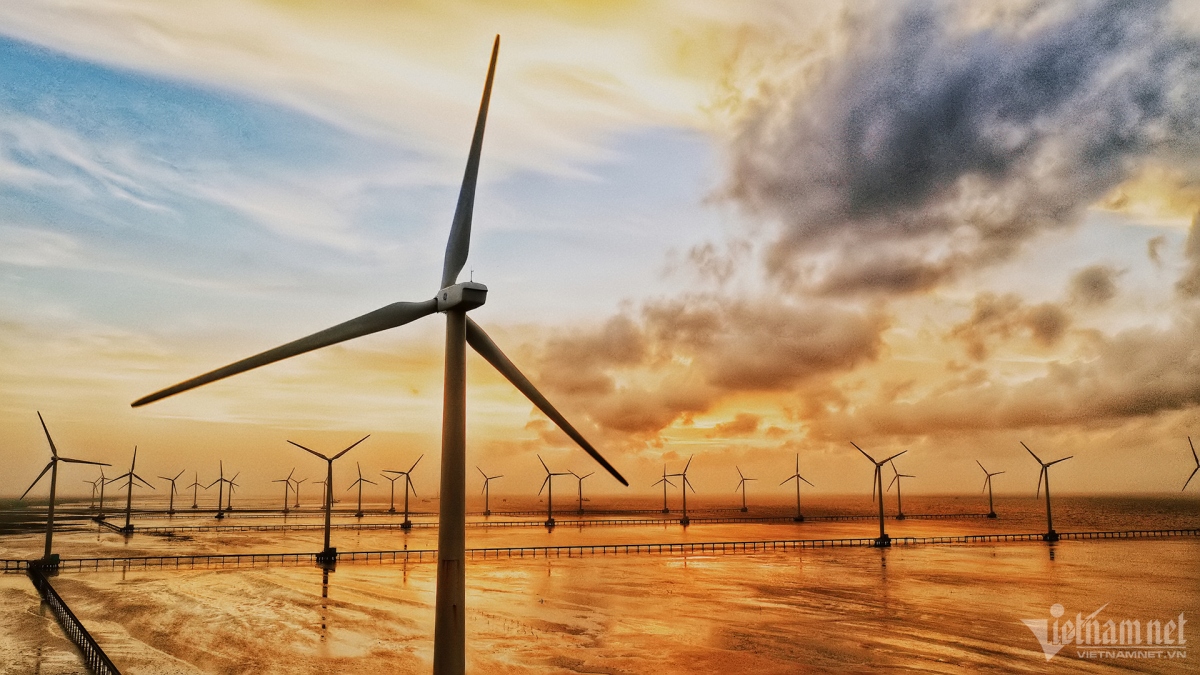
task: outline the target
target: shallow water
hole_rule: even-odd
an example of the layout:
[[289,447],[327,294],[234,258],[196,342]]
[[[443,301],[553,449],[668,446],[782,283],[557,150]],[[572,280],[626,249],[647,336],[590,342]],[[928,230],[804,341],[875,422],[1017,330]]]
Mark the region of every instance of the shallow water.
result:
[[[1200,539],[1177,539],[985,544],[692,555],[647,554],[474,561],[468,565],[468,624],[470,673],[632,672],[680,673],[865,671],[874,666],[929,672],[1091,672],[1095,671],[1194,672],[1198,652],[1183,660],[1081,660],[1068,648],[1047,662],[1034,636],[1020,619],[1048,618],[1053,603],[1086,615],[1107,603],[1103,617],[1161,619],[1200,615]],[[61,573],[53,583],[125,673],[259,672],[278,673],[429,672],[431,668],[434,564],[340,564],[323,585],[323,570],[310,566]],[[542,528],[470,528],[467,546],[756,540],[876,535],[878,521],[860,521],[637,525]],[[321,531],[196,533],[188,539],[121,535],[87,528],[56,535],[56,548],[66,557],[197,552],[312,551],[321,548]],[[1196,527],[1200,510],[1194,500],[1065,498],[1054,501],[1057,530]],[[57,672],[67,651],[37,610],[36,596],[23,575],[0,575],[0,655],[43,651],[43,672]],[[1042,502],[996,500],[1001,519],[887,520],[891,536],[1041,531],[1045,526]],[[334,544],[343,550],[434,548],[436,528],[407,532],[334,530]],[[0,557],[34,557],[41,539],[31,533],[0,537]],[[969,513],[957,499],[906,498],[907,513]],[[815,499],[806,513],[869,512],[870,502]],[[237,516],[225,524],[274,524],[282,520]],[[210,524],[211,517],[175,518],[174,524]],[[541,520],[537,516],[492,516],[491,520]],[[363,522],[398,522],[399,517],[376,515]],[[143,525],[166,523],[168,518],[141,518]],[[787,513],[784,504],[754,511]]]

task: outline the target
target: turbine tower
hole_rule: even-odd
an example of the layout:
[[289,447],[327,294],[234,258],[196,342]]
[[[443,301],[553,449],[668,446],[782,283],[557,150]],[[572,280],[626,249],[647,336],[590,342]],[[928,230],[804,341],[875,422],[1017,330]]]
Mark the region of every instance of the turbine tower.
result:
[[289,511],[289,500],[292,481],[292,475],[294,474],[295,468],[294,468],[289,472],[288,476],[283,479],[275,479],[270,482],[283,483],[285,486],[285,493],[283,503],[283,513],[286,515]]
[[1072,458],[1073,456],[1066,457],[1046,463],[1041,460],[1027,445],[1022,442],[1020,443],[1041,466],[1037,491],[1035,494],[1035,499],[1040,493],[1042,484],[1044,479],[1045,485],[1046,513],[1047,513],[1047,531],[1043,536],[1044,541],[1051,542],[1058,541],[1059,537],[1053,527],[1052,518],[1048,470],[1050,466],[1066,460]]
[[985,474],[985,481],[982,489],[988,491],[989,501],[989,512],[986,516],[990,519],[995,519],[998,517],[994,510],[993,502],[992,483],[992,477],[998,475],[1005,473],[1004,471],[996,472],[988,472],[978,460],[976,460],[978,464]]
[[352,489],[357,485],[358,489],[357,510],[355,516],[357,518],[362,518],[364,514],[362,507],[362,487],[365,482],[376,486],[376,483],[367,479],[364,479],[361,473],[361,468],[360,464],[356,462],[358,477],[347,489],[348,490]]
[[740,510],[744,513],[748,511],[746,500],[746,488],[749,481],[758,480],[755,478],[747,478],[740,472],[740,468],[735,465],[735,469],[737,470],[740,479],[738,484],[734,491],[735,493],[740,490],[742,493],[742,506]]
[[98,482],[103,479],[98,478],[90,481],[85,479],[81,481],[90,485],[92,489],[92,492],[90,500],[89,510],[95,508]]
[[232,513],[232,496],[235,487],[242,487],[235,482],[240,473],[241,472],[237,472],[232,479],[227,480],[229,488],[226,497],[226,511]]
[[[198,509],[198,503],[197,501],[198,497],[198,491],[202,486],[198,481],[198,472],[194,472],[194,482],[185,489],[192,488],[194,493],[193,498],[193,502],[192,509]],[[206,487],[203,489],[207,489]]]
[[51,451],[51,458],[42,471],[22,495],[22,500],[47,472],[50,471],[50,489],[47,516],[46,532],[43,557],[37,564],[46,567],[58,567],[58,556],[52,552],[53,526],[56,494],[57,468],[60,461],[70,463],[88,464],[102,466],[112,466],[108,464],[69,458],[59,456],[55,445],[41,416],[39,410],[38,415]]
[[582,481],[595,473],[591,472],[582,476],[580,476],[572,471],[569,473],[578,479],[578,515],[584,515],[582,491]]
[[483,488],[481,491],[485,498],[485,509],[484,513],[485,517],[490,516],[490,481],[496,479],[503,477],[503,475],[487,476],[477,465],[477,469],[484,478],[484,483]]
[[300,507],[299,496],[299,491],[300,485],[308,480],[307,478],[303,479],[297,479],[293,480],[293,490],[295,497],[295,502],[293,508],[297,509]]
[[682,472],[674,474],[666,474],[663,478],[672,477],[681,477],[682,507],[682,516],[680,520],[680,524],[686,527],[690,522],[687,512],[687,507],[686,500],[687,490],[690,489],[695,493],[694,487],[690,483],[687,477],[687,471],[694,456],[695,455],[691,455]]
[[205,487],[206,490],[215,485],[219,486],[218,507],[215,517],[217,519],[223,519],[224,517],[223,509],[224,505],[224,485],[226,481],[223,475],[223,460],[219,460],[219,477],[217,480]]
[[1192,479],[1200,469],[1200,456],[1198,456],[1195,448],[1189,436],[1188,438],[1190,447],[1192,452],[1195,464],[1195,467],[1193,471],[1185,482],[1180,492],[1184,491]]
[[169,494],[170,498],[170,503],[168,513],[169,515],[173,515],[175,511],[173,507],[173,497],[178,492],[176,488],[176,482],[185,470],[181,470],[176,477],[172,478],[161,476],[159,478],[170,482],[171,486]]
[[574,475],[573,472],[551,472],[539,455],[538,458],[546,472],[546,477],[538,492],[539,497],[548,486],[548,507],[546,527],[552,529],[555,525],[555,521],[553,517],[553,500],[552,502],[553,489],[552,478],[556,476]]
[[394,504],[394,483],[402,477],[401,475],[389,476],[384,473],[380,473],[381,476],[390,481],[390,496],[388,513],[395,513]]
[[100,469],[99,488],[99,501],[98,514],[92,519],[98,522],[105,520],[104,511],[105,487],[112,480],[107,479],[102,468]]
[[331,548],[330,543],[332,496],[333,474],[332,470],[333,462],[347,453],[354,447],[369,438],[369,434],[332,457],[330,457],[289,440],[287,442],[320,458],[327,462],[327,475],[323,483],[325,487],[324,494],[325,523],[324,532],[324,549],[317,557],[317,561],[326,565],[333,565],[336,561],[337,553],[335,548]]
[[629,484],[561,415],[474,321],[466,313],[486,302],[487,286],[472,281],[457,283],[468,256],[475,194],[483,137],[499,45],[498,35],[493,47],[483,94],[446,250],[441,280],[435,298],[418,302],[397,302],[333,327],[210,372],[135,401],[135,407],[239,373],[320,348],[410,323],[435,313],[446,315],[446,353],[444,384],[438,549],[434,637],[434,672],[445,675],[465,672],[465,481],[466,399],[465,350],[467,343],[622,484]]
[[669,510],[667,502],[667,486],[676,487],[675,485],[669,481],[666,471],[666,465],[664,465],[662,478],[651,485],[653,487],[659,484],[663,484],[663,504],[662,513],[667,514]]
[[890,547],[890,537],[886,534],[883,498],[882,473],[881,466],[908,451],[902,451],[881,461],[877,461],[855,444],[850,443],[854,447],[874,464],[875,468],[873,480],[873,486],[872,501],[876,500],[876,492],[879,496],[878,500],[880,536],[875,540],[875,547]]
[[799,469],[798,452],[796,455],[796,470],[794,474],[780,483],[781,486],[792,480],[796,480],[796,494],[797,514],[793,520],[796,522],[804,522],[804,518],[801,512],[800,499],[800,482],[802,481],[813,487],[813,485],[799,474]]
[[405,480],[404,509],[404,519],[401,525],[402,530],[411,529],[412,524],[409,518],[409,490],[416,497],[415,487],[412,482],[411,474],[417,465],[423,458],[423,453],[414,463],[408,471],[403,471],[385,470],[385,472],[404,476]]
[[889,461],[889,464],[893,470],[894,476],[888,487],[889,492],[893,484],[897,487],[897,496],[898,512],[896,518],[898,520],[904,520],[905,516],[902,510],[901,489],[901,478],[914,478],[917,476],[905,474],[900,474],[894,465],[894,462]]
[[151,489],[156,489],[150,483],[139,476],[135,472],[137,447],[135,444],[130,471],[114,478],[111,482],[116,482],[122,479],[127,479],[127,502],[125,512],[125,525],[120,531],[126,535],[131,535],[134,529],[131,524],[131,514],[132,492],[135,480],[141,483],[142,485]]

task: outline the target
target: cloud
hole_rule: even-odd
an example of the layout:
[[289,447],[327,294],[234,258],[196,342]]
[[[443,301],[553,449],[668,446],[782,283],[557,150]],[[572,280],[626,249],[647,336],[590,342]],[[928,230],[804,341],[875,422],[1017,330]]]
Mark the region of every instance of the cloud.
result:
[[839,28],[846,50],[806,55],[802,67],[793,65],[794,81],[765,85],[744,103],[731,142],[727,195],[751,212],[778,222],[779,232],[765,259],[769,274],[796,287],[823,294],[910,293],[932,288],[969,270],[1007,260],[1038,233],[1070,226],[1092,205],[1148,163],[1167,163],[1196,173],[1200,96],[1200,41],[1178,29],[1166,3],[1106,2],[1035,6],[986,23],[977,21],[967,5],[919,2],[852,6]]
[[965,344],[969,355],[977,361],[987,358],[989,351],[989,342],[995,339],[1006,341],[1021,333],[1032,339],[1035,343],[1044,347],[1054,347],[1062,338],[1071,321],[1065,310],[1053,303],[1044,303],[1032,306],[1027,305],[1015,294],[996,295],[987,291],[976,296],[972,315],[969,319],[952,327],[949,335]]
[[735,415],[734,419],[726,422],[716,424],[709,435],[714,438],[726,438],[740,436],[747,436],[753,434],[758,428],[761,421],[761,416],[749,413],[742,412]]
[[1109,265],[1092,265],[1081,270],[1072,276],[1069,285],[1069,294],[1072,300],[1080,304],[1090,306],[1098,306],[1106,304],[1116,296],[1117,292],[1116,278],[1122,273]]

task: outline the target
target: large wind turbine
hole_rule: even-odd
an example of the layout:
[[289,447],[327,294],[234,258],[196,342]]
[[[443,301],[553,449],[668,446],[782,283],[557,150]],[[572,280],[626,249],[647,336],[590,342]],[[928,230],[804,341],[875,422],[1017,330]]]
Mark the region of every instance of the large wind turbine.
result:
[[285,487],[285,494],[283,502],[283,513],[286,514],[289,512],[289,500],[292,483],[292,476],[294,473],[295,469],[294,466],[286,478],[273,480],[270,482],[284,483]]
[[483,137],[499,45],[496,37],[458,200],[445,253],[442,277],[435,298],[418,302],[397,302],[333,327],[185,381],[133,402],[135,407],[242,372],[337,343],[407,324],[435,313],[446,315],[446,353],[444,387],[437,583],[435,617],[434,672],[446,675],[465,671],[465,483],[466,476],[465,441],[465,348],[468,343],[561,429],[625,486],[629,483],[607,462],[531,383],[478,325],[467,317],[467,312],[485,303],[487,287],[472,281],[457,283],[469,253],[473,208]]
[[423,453],[407,471],[383,470],[387,473],[392,473],[405,478],[404,511],[404,519],[401,525],[402,530],[411,529],[412,525],[409,516],[409,490],[416,497],[415,487],[412,481],[411,475],[416,466],[423,458]]
[[537,455],[539,460],[546,472],[546,477],[538,492],[539,497],[548,486],[548,505],[547,520],[545,524],[548,528],[553,528],[555,524],[553,516],[553,503],[552,499],[553,491],[553,487],[552,478],[556,476],[574,475],[573,472],[551,472],[539,455]]
[[139,476],[135,472],[137,447],[135,444],[130,471],[112,479],[112,483],[123,479],[127,479],[127,502],[125,512],[125,525],[121,530],[124,534],[128,535],[133,532],[133,528],[131,524],[131,514],[132,492],[135,480],[141,483],[142,485],[151,489],[156,489],[147,481]]
[[1042,461],[1025,443],[1020,443],[1041,466],[1037,491],[1035,497],[1039,496],[1043,480],[1045,483],[1045,490],[1047,521],[1047,532],[1043,535],[1043,539],[1048,542],[1058,541],[1059,537],[1053,528],[1050,495],[1048,468],[1053,465],[1071,458],[1074,456],[1065,457],[1048,463]]
[[996,472],[988,472],[978,459],[976,461],[985,474],[985,482],[982,488],[988,492],[989,500],[989,512],[986,516],[990,519],[994,519],[997,518],[997,514],[995,513],[993,504],[992,481],[993,476],[1005,473],[1004,471]]
[[587,474],[581,476],[572,471],[570,473],[578,479],[578,515],[583,515],[584,513],[582,491],[582,481],[596,472],[590,472]]
[[757,480],[756,478],[747,478],[740,471],[740,467],[735,465],[735,469],[737,470],[740,479],[738,484],[734,491],[736,492],[740,490],[742,493],[742,506],[740,510],[744,513],[748,511],[746,500],[746,494],[747,482]]
[[58,566],[58,557],[52,553],[53,525],[56,493],[57,467],[60,461],[70,463],[88,464],[102,466],[110,466],[109,464],[69,458],[59,456],[55,445],[39,412],[37,414],[51,450],[51,459],[38,476],[22,495],[22,500],[47,472],[51,474],[44,553],[43,557],[38,563],[43,566],[54,567]]
[[652,485],[652,487],[663,483],[663,504],[662,513],[669,513],[669,510],[667,500],[667,486],[676,487],[674,484],[669,481],[666,471],[666,466],[664,463],[663,473],[662,477]]
[[185,470],[181,470],[176,477],[172,478],[161,476],[159,478],[170,482],[170,489],[169,496],[170,498],[168,514],[172,516],[175,512],[173,506],[173,497],[178,492],[176,488],[176,482]]
[[906,450],[879,461],[877,461],[851,441],[851,445],[871,461],[875,466],[873,481],[873,492],[872,497],[874,501],[878,492],[880,536],[875,540],[875,547],[890,547],[890,537],[886,534],[883,498],[882,473],[881,469],[882,465],[907,452]]
[[477,465],[477,469],[484,478],[484,483],[483,488],[481,491],[485,498],[485,509],[484,513],[485,517],[490,516],[490,481],[496,479],[503,477],[503,475],[489,476],[485,473]]
[[358,488],[357,510],[355,516],[358,518],[362,518],[364,514],[362,507],[362,488],[364,483],[375,485],[377,483],[364,478],[361,473],[361,467],[359,463],[356,463],[358,478],[346,489],[348,490],[353,489],[356,485]]
[[901,487],[901,478],[915,478],[916,475],[900,474],[894,465],[894,462],[888,462],[893,470],[894,476],[888,487],[889,492],[893,484],[897,487],[897,500],[898,510],[896,520],[904,520],[905,516],[902,510]]
[[1185,482],[1181,491],[1184,491],[1192,479],[1200,469],[1200,455],[1199,457],[1189,435],[1188,439],[1192,454],[1196,465],[1193,471]]
[[799,474],[799,470],[798,453],[796,455],[796,470],[794,474],[780,483],[781,486],[792,480],[796,480],[796,492],[797,514],[793,520],[796,522],[804,522],[804,518],[801,512],[800,499],[800,480],[814,487],[813,485]]
[[332,564],[336,562],[337,553],[335,548],[331,548],[330,541],[333,478],[332,463],[344,455],[357,445],[369,438],[368,435],[331,457],[330,457],[289,440],[287,442],[320,458],[327,462],[327,475],[323,483],[325,487],[324,492],[325,525],[324,530],[324,549],[317,557],[317,561],[326,564]]
[[694,456],[695,455],[691,455],[682,472],[674,474],[667,474],[663,477],[681,477],[682,507],[682,516],[680,520],[680,524],[686,527],[691,522],[687,514],[686,501],[687,490],[691,489],[694,494],[695,491],[687,477],[687,471]]

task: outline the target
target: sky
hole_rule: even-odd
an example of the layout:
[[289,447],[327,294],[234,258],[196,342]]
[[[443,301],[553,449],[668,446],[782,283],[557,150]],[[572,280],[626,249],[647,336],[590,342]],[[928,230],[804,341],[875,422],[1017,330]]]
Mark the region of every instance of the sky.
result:
[[[701,494],[734,496],[738,466],[764,494],[786,494],[796,459],[817,494],[867,494],[872,470],[850,442],[879,457],[907,451],[896,463],[913,494],[978,494],[986,469],[1006,472],[996,493],[1032,497],[1039,470],[1021,441],[1047,460],[1075,456],[1054,468],[1056,491],[1072,493],[1177,493],[1194,465],[1188,446],[1200,399],[1200,9],[1190,2],[739,2],[377,2],[17,0],[0,5],[0,432],[0,494],[18,496],[48,459],[39,410],[63,455],[127,466],[136,444],[140,476],[197,472],[208,483],[222,460],[251,494],[274,494],[270,479],[319,474],[323,466],[285,441],[334,452],[370,434],[337,469],[337,482],[407,466],[424,454],[416,487],[436,491],[440,435],[443,319],[439,316],[279,363],[135,410],[129,402],[163,387],[388,304],[433,296],[493,39],[502,36],[477,193],[467,276],[489,286],[488,302],[471,315],[633,485],[593,479],[595,493],[653,497],[655,476],[694,457],[689,477]],[[531,495],[542,481],[538,454],[556,471],[599,468],[480,358],[468,356],[468,465],[506,475],[493,492]],[[87,493],[91,468],[68,467],[60,491]]]

